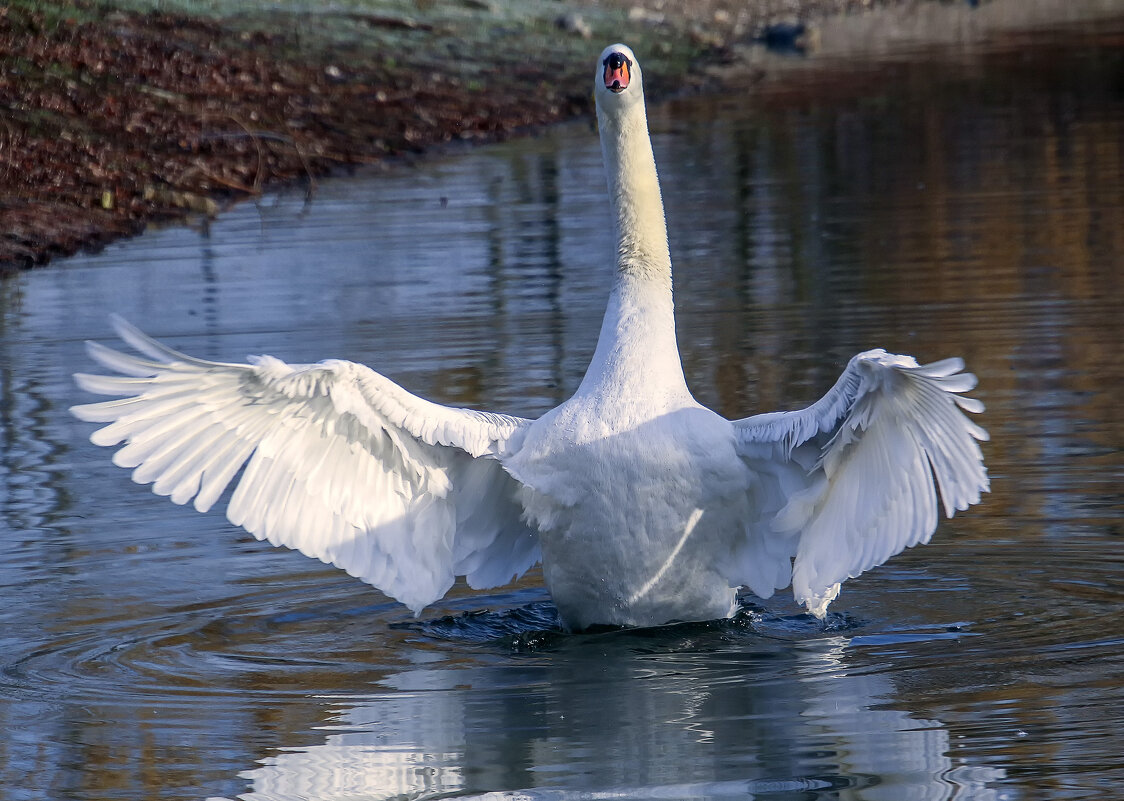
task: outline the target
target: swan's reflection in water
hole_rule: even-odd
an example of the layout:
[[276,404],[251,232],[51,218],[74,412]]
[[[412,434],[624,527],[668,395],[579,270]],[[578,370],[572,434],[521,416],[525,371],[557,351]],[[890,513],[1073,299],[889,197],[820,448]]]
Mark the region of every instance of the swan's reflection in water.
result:
[[335,709],[324,742],[272,756],[242,776],[252,781],[252,791],[238,797],[246,801],[468,797],[545,799],[739,797],[784,795],[896,801],[999,798],[987,785],[1003,777],[1002,770],[961,763],[951,753],[950,732],[940,721],[917,718],[893,708],[894,687],[886,674],[849,674],[841,658],[849,640],[840,636],[797,642],[740,637],[732,648],[729,632],[696,634],[676,631],[670,645],[659,635],[629,632],[584,639],[548,655],[514,656],[505,664],[459,670],[421,668],[396,674],[387,682],[392,692],[325,701]]

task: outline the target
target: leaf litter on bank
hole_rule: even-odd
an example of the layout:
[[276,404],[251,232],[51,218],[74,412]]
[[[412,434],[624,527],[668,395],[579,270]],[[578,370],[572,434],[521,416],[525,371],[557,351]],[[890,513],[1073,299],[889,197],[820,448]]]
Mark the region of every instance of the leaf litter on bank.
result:
[[[332,53],[346,68],[293,58],[283,35],[252,32],[238,35],[214,21],[160,14],[114,13],[102,20],[52,19],[40,12],[9,8],[0,11],[0,154],[0,264],[26,266],[140,230],[145,222],[195,212],[214,213],[223,202],[258,193],[268,184],[322,174],[336,166],[363,163],[458,138],[496,138],[520,127],[574,114],[587,101],[550,91],[521,94],[491,93],[431,68],[417,68],[399,59],[389,68],[381,54]],[[520,78],[540,87],[549,66],[529,64]]]

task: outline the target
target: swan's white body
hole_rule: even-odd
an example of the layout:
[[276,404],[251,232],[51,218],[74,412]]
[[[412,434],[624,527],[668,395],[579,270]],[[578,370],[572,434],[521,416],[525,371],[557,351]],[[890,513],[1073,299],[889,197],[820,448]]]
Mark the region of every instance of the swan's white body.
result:
[[111,423],[91,436],[100,445],[128,442],[113,459],[159,493],[206,511],[245,465],[229,504],[228,518],[254,535],[335,564],[407,604],[415,613],[441,597],[461,574],[477,589],[505,584],[542,559],[546,583],[566,625],[577,630],[595,624],[647,625],[727,616],[740,585],[765,598],[789,584],[811,613],[823,617],[841,582],[930,537],[937,522],[937,486],[948,515],[978,501],[988,484],[978,444],[987,435],[961,412],[982,410],[979,402],[958,395],[976,384],[958,359],[921,367],[911,358],[873,350],[854,357],[832,391],[808,409],[729,421],[696,403],[685,384],[675,339],[670,259],[658,182],[648,134],[639,68],[629,48],[616,44],[602,52],[595,89],[611,207],[618,237],[617,276],[592,362],[575,396],[537,420],[445,407],[420,399],[367,367],[339,360],[294,367],[265,356],[243,365],[206,362],[173,352],[117,319],[118,334],[152,360],[139,359],[90,343],[92,357],[128,377],[76,376],[85,389],[126,398],[73,408],[79,418]]

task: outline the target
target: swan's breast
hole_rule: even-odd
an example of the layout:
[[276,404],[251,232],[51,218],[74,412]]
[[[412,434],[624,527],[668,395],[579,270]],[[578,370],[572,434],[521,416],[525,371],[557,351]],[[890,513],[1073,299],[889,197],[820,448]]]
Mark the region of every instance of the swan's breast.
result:
[[644,625],[728,614],[731,590],[721,573],[720,559],[744,533],[750,475],[735,451],[732,429],[726,420],[695,404],[628,421],[605,414],[586,414],[580,403],[573,408],[559,407],[538,431],[531,428],[520,452],[505,466],[522,484],[518,495],[526,517],[540,532],[544,574],[552,596],[568,624],[579,628],[591,622]]
[[593,396],[575,397],[543,416],[531,426],[518,451],[504,459],[504,466],[520,483],[565,505],[612,496],[624,501],[645,491],[680,492],[683,502],[705,500],[705,495],[719,496],[745,491],[749,481],[742,462],[736,455],[734,433],[728,421],[690,399],[652,406],[639,398],[617,403]]

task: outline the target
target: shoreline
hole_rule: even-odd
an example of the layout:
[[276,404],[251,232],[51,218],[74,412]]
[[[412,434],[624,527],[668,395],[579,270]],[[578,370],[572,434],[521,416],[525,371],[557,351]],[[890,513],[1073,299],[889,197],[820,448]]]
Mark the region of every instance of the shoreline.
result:
[[[1122,12],[1118,0],[993,0],[978,7],[930,0],[804,0],[794,3],[709,0],[693,6],[689,17],[677,4],[651,0],[642,5],[609,0],[595,6],[537,2],[513,6],[498,0],[465,0],[460,5],[416,3],[411,17],[391,12],[390,2],[371,2],[368,11],[326,12],[284,11],[284,3],[212,16],[143,8],[146,0],[118,0],[113,5],[14,3],[0,10],[0,59],[11,66],[0,74],[0,275],[141,233],[148,223],[214,216],[231,204],[283,185],[303,183],[313,192],[317,177],[430,152],[452,142],[493,142],[590,112],[588,55],[620,37],[632,42],[660,86],[691,92],[740,69],[779,73],[839,56],[881,56],[906,42],[942,44],[975,40],[1000,31]],[[771,50],[761,43],[762,34],[782,22]],[[814,50],[808,57],[791,54],[806,47]],[[657,89],[650,102],[669,97]]]

